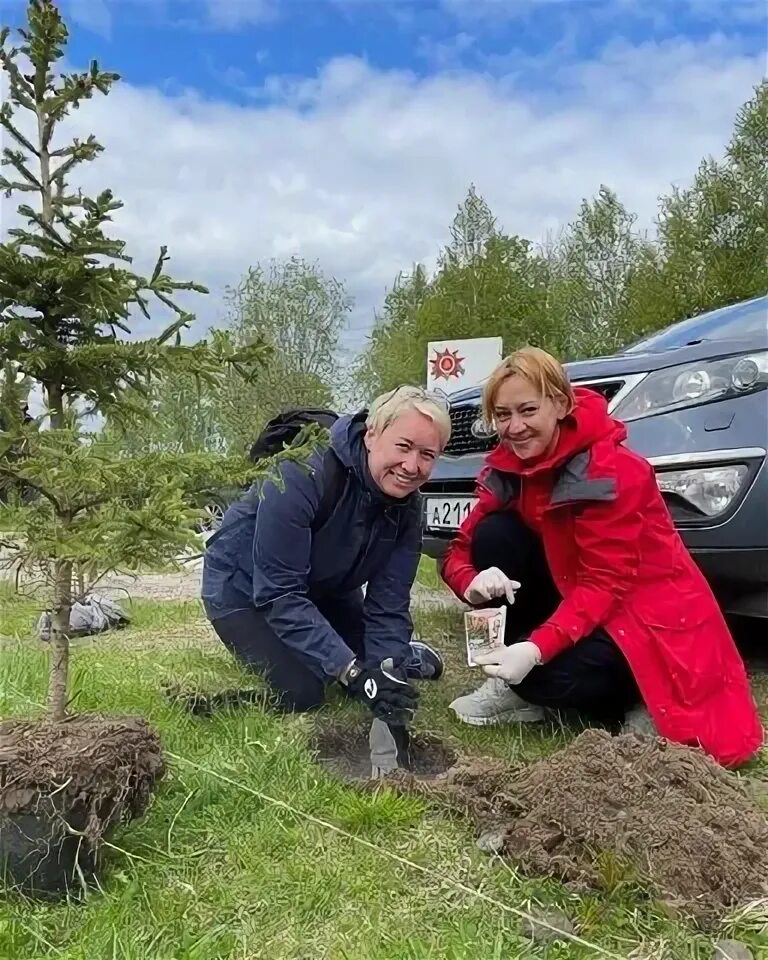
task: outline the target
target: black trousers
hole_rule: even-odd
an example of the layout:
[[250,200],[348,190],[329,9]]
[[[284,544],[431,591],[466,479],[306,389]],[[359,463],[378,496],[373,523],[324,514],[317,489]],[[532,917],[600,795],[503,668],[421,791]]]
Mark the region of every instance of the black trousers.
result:
[[[280,712],[305,712],[318,707],[324,702],[326,682],[314,673],[292,649],[279,639],[267,622],[263,612],[253,606],[214,620],[212,626],[227,649],[246,667],[262,675],[267,682],[273,695],[272,705]],[[347,595],[341,600],[331,603],[318,603],[318,609],[356,655],[363,655],[363,598],[361,592]]]
[[[603,630],[597,629],[544,665],[534,668],[522,683],[512,687],[523,699],[532,704],[555,709],[577,711],[587,719],[613,726],[621,722],[627,710],[636,705],[640,697],[633,675],[621,651]],[[513,604],[507,608],[506,645],[526,639],[531,632],[551,616],[561,599],[548,567],[540,539],[516,514],[509,511],[490,514],[475,527],[471,547],[472,564],[478,571],[494,566],[522,584]]]

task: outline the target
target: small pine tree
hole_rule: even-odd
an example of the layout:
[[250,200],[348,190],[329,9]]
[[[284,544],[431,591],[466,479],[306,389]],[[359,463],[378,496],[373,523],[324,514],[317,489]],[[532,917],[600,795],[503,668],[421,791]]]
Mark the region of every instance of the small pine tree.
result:
[[[207,453],[153,453],[133,457],[122,454],[92,427],[94,415],[117,422],[148,415],[147,399],[156,381],[174,372],[185,373],[213,386],[232,371],[252,380],[265,359],[264,345],[258,342],[236,350],[228,338],[214,335],[211,340],[182,345],[181,334],[194,318],[173,299],[179,291],[207,293],[198,283],[174,281],[166,272],[167,252],[164,246],[149,278],[132,271],[124,242],[106,234],[114,212],[122,206],[108,189],[92,198],[70,187],[70,177],[82,163],[94,161],[104,149],[93,136],[58,146],[55,132],[68,113],[96,94],[107,95],[119,76],[101,70],[95,61],[84,73],[58,73],[56,68],[66,49],[68,31],[52,0],[30,0],[19,49],[9,45],[9,29],[0,31],[0,63],[8,83],[8,97],[0,109],[0,122],[12,145],[3,149],[3,164],[15,171],[15,178],[0,177],[6,197],[23,192],[37,203],[19,205],[20,225],[7,231],[8,239],[0,245],[0,357],[30,380],[44,410],[32,424],[15,417],[0,426],[0,478],[35,491],[35,501],[22,507],[5,507],[4,528],[13,530],[18,566],[43,574],[49,590],[52,615],[49,713],[55,721],[66,716],[68,681],[68,635],[74,576],[84,575],[90,582],[107,571],[169,561],[195,541],[196,512],[189,497],[198,490],[247,482],[259,473],[243,457],[227,458]],[[151,302],[158,302],[174,316],[164,332],[145,340],[126,339],[130,315],[137,309],[148,319]],[[286,454],[300,460],[312,446],[307,442]]]

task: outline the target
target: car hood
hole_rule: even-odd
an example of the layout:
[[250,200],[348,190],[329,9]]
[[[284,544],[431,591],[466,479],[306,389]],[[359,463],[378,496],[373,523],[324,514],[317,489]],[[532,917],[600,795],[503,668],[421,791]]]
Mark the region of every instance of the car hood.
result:
[[[623,376],[648,372],[699,361],[710,360],[741,353],[768,350],[768,331],[744,338],[721,340],[708,340],[662,351],[635,352],[631,351],[608,356],[563,364],[572,382]],[[482,390],[480,386],[457,391],[450,395],[451,405],[477,402]]]
[[565,365],[570,378],[575,381],[588,378],[641,373],[730,356],[736,354],[768,349],[768,332],[748,337],[718,340],[704,340],[675,348],[658,351],[636,352],[632,350],[612,356],[572,362]]

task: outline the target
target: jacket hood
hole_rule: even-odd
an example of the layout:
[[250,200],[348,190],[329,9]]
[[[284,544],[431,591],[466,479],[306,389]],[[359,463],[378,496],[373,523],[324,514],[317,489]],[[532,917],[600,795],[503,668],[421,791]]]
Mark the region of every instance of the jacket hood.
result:
[[366,430],[365,426],[366,414],[361,412],[356,414],[340,416],[332,425],[330,429],[331,447],[345,467],[352,469],[359,468],[362,460],[367,460],[363,439]]
[[403,498],[391,497],[384,493],[373,480],[368,467],[368,456],[364,441],[366,430],[367,410],[354,414],[342,416],[330,427],[331,447],[344,465],[353,472],[372,500],[386,506],[399,507],[410,505],[418,495],[418,491]]
[[552,452],[540,459],[522,460],[501,442],[485,459],[489,465],[501,471],[524,475],[530,475],[541,471],[560,467],[576,455],[590,448],[599,441],[609,438],[618,446],[627,439],[627,429],[623,423],[610,417],[607,410],[607,401],[602,395],[588,389],[576,387],[574,391],[575,399],[575,408],[561,423],[557,444]]

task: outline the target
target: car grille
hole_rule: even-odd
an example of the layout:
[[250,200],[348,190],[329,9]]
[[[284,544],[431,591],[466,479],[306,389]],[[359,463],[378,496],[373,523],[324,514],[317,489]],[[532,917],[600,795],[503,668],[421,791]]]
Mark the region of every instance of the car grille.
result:
[[[451,438],[445,450],[445,454],[453,456],[459,456],[467,454],[483,454],[493,449],[497,442],[496,437],[484,438],[475,437],[471,431],[472,425],[480,415],[480,405],[470,404],[452,408],[450,413],[452,428]],[[574,386],[586,387],[602,394],[609,402],[617,395],[624,385],[625,381],[620,378],[595,382],[575,382]]]
[[445,450],[446,454],[456,456],[473,453],[483,453],[493,449],[497,442],[495,436],[487,438],[477,438],[471,432],[471,427],[480,415],[480,405],[469,405],[452,408],[450,413],[452,429],[450,440]]
[[625,384],[625,379],[612,379],[603,381],[593,382],[577,381],[573,383],[573,386],[585,387],[601,394],[610,402],[619,392]]

